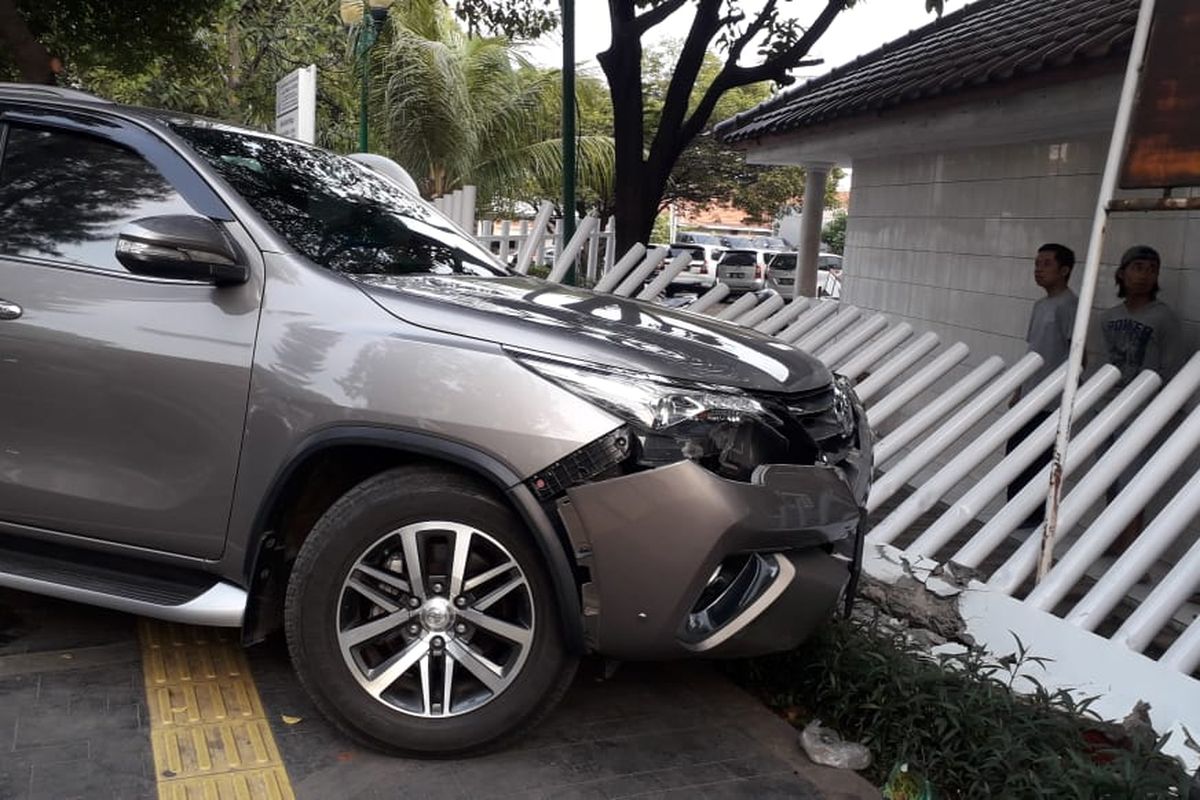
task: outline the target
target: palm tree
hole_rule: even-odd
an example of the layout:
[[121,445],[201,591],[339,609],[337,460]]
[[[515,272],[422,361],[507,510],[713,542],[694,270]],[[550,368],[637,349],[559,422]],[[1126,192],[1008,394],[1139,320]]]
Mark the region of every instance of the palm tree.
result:
[[[442,195],[466,183],[478,185],[481,202],[492,205],[557,197],[562,175],[561,140],[558,136],[558,117],[561,104],[560,74],[533,66],[509,38],[467,36],[442,0],[402,0],[392,8],[389,42],[381,60],[386,80],[382,89],[385,141],[389,154],[409,171],[427,196]],[[611,136],[579,136],[579,183],[600,192],[611,186],[614,156]]]

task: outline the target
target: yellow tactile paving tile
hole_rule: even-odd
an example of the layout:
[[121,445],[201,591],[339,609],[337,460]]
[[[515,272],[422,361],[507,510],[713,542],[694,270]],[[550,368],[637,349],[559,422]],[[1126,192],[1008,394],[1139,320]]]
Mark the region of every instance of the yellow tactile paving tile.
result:
[[290,800],[293,796],[287,776],[282,767],[243,771],[205,778],[176,780],[159,785],[159,800],[255,800],[260,797],[266,800]]
[[184,684],[161,682],[147,682],[147,701],[150,717],[153,723],[165,727],[202,723],[216,723],[265,717],[258,697],[246,681],[224,679]]
[[290,800],[294,798],[283,763],[241,648],[231,630],[185,626],[142,619],[139,629],[152,745],[160,800]]

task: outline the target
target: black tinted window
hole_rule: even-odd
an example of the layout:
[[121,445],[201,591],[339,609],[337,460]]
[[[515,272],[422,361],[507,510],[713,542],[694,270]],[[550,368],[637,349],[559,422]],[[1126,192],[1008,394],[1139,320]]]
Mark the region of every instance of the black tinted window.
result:
[[797,256],[793,254],[782,254],[776,256],[770,263],[771,268],[779,270],[791,270],[795,269],[797,262]]
[[294,249],[318,264],[343,273],[366,275],[453,274],[495,275],[508,274],[476,240],[461,233],[430,206],[364,166],[315,147],[219,127],[179,124],[174,127]]
[[133,151],[112,143],[75,133],[10,126],[0,170],[0,253],[33,256],[125,272],[115,257],[116,240],[123,225],[145,216],[194,213],[158,171]]
[[698,247],[682,247],[677,245],[669,247],[668,254],[668,259],[672,259],[683,253],[688,253],[691,258],[695,260],[703,260],[704,256],[704,252],[702,248]]
[[750,252],[729,252],[722,258],[722,264],[728,266],[756,266],[756,257],[754,253]]

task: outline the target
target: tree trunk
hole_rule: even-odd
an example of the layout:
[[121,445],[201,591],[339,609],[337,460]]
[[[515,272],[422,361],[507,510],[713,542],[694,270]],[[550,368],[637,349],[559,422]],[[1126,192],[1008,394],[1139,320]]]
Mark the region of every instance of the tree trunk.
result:
[[614,217],[616,228],[616,254],[619,259],[635,243],[647,241],[653,225],[654,203],[648,204],[644,179],[643,99],[641,81],[641,66],[642,50],[639,32],[633,26],[634,5],[620,0],[610,0],[612,27],[612,42],[608,50],[597,55],[608,80],[613,105],[615,157]]
[[13,60],[19,71],[23,81],[31,83],[55,84],[55,76],[51,66],[51,56],[44,46],[34,37],[25,20],[17,9],[14,0],[0,0],[0,40],[6,44]]

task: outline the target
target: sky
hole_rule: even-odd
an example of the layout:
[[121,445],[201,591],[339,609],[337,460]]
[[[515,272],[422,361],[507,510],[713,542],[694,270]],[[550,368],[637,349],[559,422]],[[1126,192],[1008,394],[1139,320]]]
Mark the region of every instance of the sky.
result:
[[[809,57],[825,59],[823,64],[798,70],[793,73],[798,81],[820,75],[936,19],[936,15],[925,10],[925,0],[858,0],[855,6],[841,13],[811,51]],[[575,50],[577,62],[581,68],[604,78],[595,56],[607,48],[611,39],[606,0],[576,0]],[[685,37],[694,15],[693,6],[688,3],[665,21],[651,30],[643,42],[644,46]],[[562,65],[562,36],[550,34],[528,48],[528,55],[536,62],[548,67]],[[782,13],[804,21],[813,19],[825,5],[824,0],[785,0],[781,5]],[[967,6],[968,0],[945,0],[945,14]],[[747,18],[763,4],[761,0],[743,0]],[[747,46],[743,63],[754,57],[754,49]],[[848,174],[838,189],[846,190],[850,184]]]
[[[819,75],[935,19],[935,14],[925,12],[925,0],[860,0],[855,6],[841,13],[815,47],[810,56],[824,58],[826,63],[794,73],[799,78]],[[611,41],[606,0],[576,0],[576,57],[581,66],[602,76],[594,56],[607,48]],[[644,43],[650,45],[669,39],[681,39],[686,35],[694,14],[690,3],[650,31]],[[529,49],[529,56],[547,67],[561,65],[561,35],[545,37]],[[811,20],[825,5],[824,0],[785,0],[781,5],[784,14],[796,17],[802,21]],[[949,13],[966,5],[966,0],[945,0],[945,12]],[[748,16],[763,4],[760,0],[746,0],[743,4]]]

